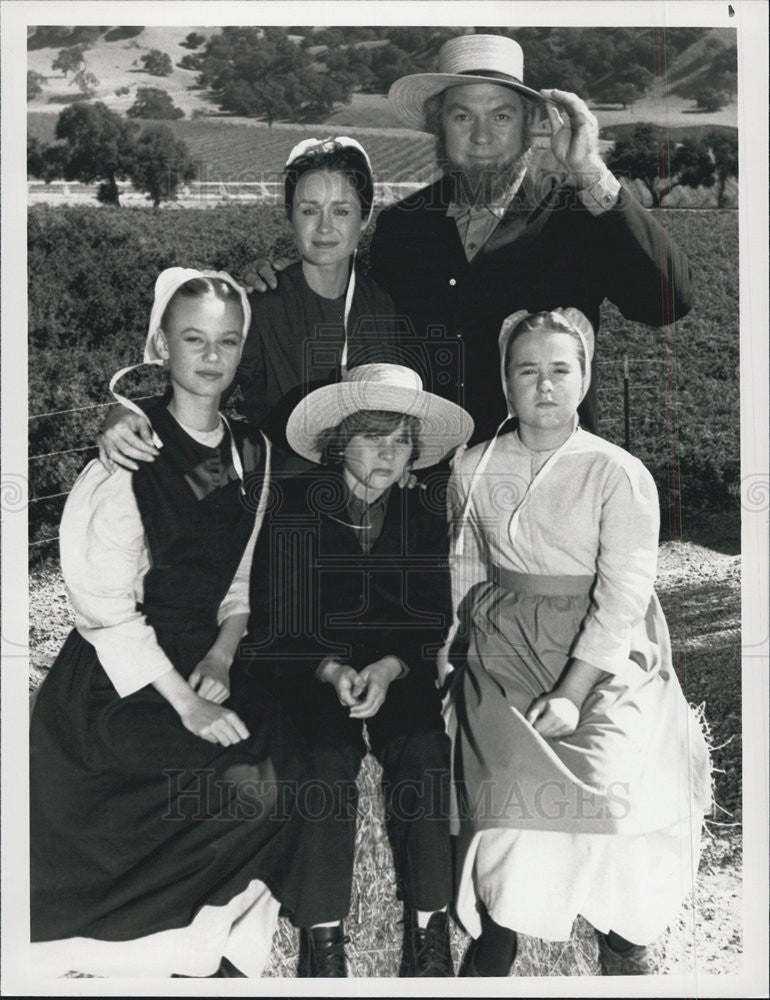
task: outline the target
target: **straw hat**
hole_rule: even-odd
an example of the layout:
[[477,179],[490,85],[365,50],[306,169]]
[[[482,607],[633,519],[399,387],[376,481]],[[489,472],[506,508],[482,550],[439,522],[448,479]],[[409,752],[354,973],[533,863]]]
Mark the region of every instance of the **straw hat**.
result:
[[477,83],[496,84],[514,89],[530,99],[544,100],[539,93],[523,84],[523,52],[520,45],[513,39],[498,35],[472,34],[450,39],[441,47],[438,57],[438,72],[415,74],[397,79],[391,87],[388,96],[395,112],[409,127],[426,131],[424,105],[426,100],[450,87]]
[[424,391],[420,376],[410,368],[394,364],[379,363],[361,365],[351,369],[335,384],[324,386],[308,394],[293,410],[287,423],[286,436],[289,444],[296,453],[313,462],[320,462],[320,453],[316,446],[317,437],[322,431],[337,426],[344,418],[363,410],[383,410],[417,417],[420,421],[420,458],[412,464],[414,468],[430,467],[440,461],[457,447],[468,440],[473,430],[473,421],[469,414],[459,406],[434,394]]

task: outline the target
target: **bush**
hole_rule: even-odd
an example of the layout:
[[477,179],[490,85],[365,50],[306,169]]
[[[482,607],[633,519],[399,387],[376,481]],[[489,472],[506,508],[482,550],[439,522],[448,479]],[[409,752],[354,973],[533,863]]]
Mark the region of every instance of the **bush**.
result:
[[48,80],[45,76],[33,70],[27,70],[27,102],[34,100],[43,93],[43,84]]
[[118,26],[110,29],[104,36],[104,41],[111,42],[135,38],[145,30],[144,26],[139,26],[134,25],[130,26]]
[[174,120],[184,117],[184,111],[176,106],[167,92],[161,88],[151,87],[138,87],[135,102],[126,112],[128,117],[144,119],[163,120]]
[[190,49],[195,49],[204,43],[206,39],[204,35],[196,32],[190,32],[180,44],[183,47]]
[[709,86],[701,89],[695,96],[697,107],[706,111],[717,111],[722,109],[729,100],[729,95],[725,92]]
[[[141,208],[39,207],[29,210],[29,346],[30,394],[35,414],[106,401],[108,376],[121,365],[140,359],[155,277],[165,266],[184,265],[227,270],[238,278],[256,258],[294,254],[290,231],[279,206],[223,206],[204,211],[154,212]],[[602,414],[599,428],[601,435],[623,445],[623,357],[627,353],[631,368],[631,449],[653,472],[660,491],[664,528],[676,528],[682,509],[736,509],[739,478],[738,288],[737,213],[727,211],[666,213],[666,230],[688,254],[696,282],[696,304],[690,314],[668,329],[658,330],[626,321],[614,307],[604,304],[595,368]],[[92,443],[103,413],[96,410],[96,417],[72,416],[30,423],[30,455]],[[83,460],[83,454],[31,463],[32,496],[67,490]],[[54,526],[60,513],[37,504],[31,513],[31,537]],[[367,267],[370,226],[360,251],[361,266]]]
[[170,56],[158,49],[153,49],[140,58],[146,72],[152,75],[159,76],[167,76],[172,72],[173,66]]

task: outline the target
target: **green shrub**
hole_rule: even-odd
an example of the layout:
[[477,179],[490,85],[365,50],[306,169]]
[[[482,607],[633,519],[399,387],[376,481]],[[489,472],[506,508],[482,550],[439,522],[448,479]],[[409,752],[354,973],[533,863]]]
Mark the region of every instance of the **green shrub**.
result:
[[[114,370],[141,357],[155,279],[161,269],[175,265],[226,269],[238,278],[256,258],[293,254],[292,238],[281,209],[275,206],[228,206],[209,209],[154,212],[143,208],[41,207],[32,207],[29,218],[30,413],[35,414],[106,402],[108,378]],[[660,490],[664,530],[678,533],[683,510],[737,511],[739,484],[738,277],[737,214],[729,211],[663,212],[665,228],[689,256],[695,279],[696,303],[690,314],[669,328],[658,330],[625,321],[614,306],[604,304],[595,368],[599,391],[602,435],[622,445],[624,440],[622,367],[624,355],[628,355],[631,379],[631,450],[651,469]],[[30,421],[30,456],[93,444],[105,411],[99,410]],[[31,460],[31,496],[65,492],[91,452]],[[32,505],[31,538],[55,531],[60,500]],[[366,268],[371,226],[362,243],[360,261]]]

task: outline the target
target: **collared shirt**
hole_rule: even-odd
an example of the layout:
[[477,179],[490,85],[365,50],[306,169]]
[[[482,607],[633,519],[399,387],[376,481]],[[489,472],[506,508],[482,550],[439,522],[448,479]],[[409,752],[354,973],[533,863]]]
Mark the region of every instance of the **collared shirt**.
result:
[[390,487],[372,503],[368,504],[351,492],[348,500],[346,509],[350,526],[354,528],[357,537],[364,553],[368,554],[380,536],[384,522],[386,510],[390,493]]
[[[467,260],[471,261],[492,236],[501,220],[506,214],[518,216],[521,231],[525,228],[526,220],[535,207],[534,184],[531,172],[528,168],[519,175],[501,198],[489,205],[465,206],[451,202],[446,215],[455,219]],[[595,184],[589,188],[577,191],[577,196],[588,211],[595,216],[601,215],[615,204],[620,190],[620,183],[607,169]]]

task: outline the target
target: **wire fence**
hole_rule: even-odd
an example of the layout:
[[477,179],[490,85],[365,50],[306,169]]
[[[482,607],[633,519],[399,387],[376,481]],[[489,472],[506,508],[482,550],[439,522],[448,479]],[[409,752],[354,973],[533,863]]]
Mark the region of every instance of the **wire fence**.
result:
[[[669,379],[650,379],[648,372],[671,364],[666,358],[634,358],[625,353],[620,359],[596,362],[595,367],[602,371],[598,390],[603,412],[608,418],[605,435],[621,444],[629,451],[633,451],[635,443],[632,431],[632,404],[639,394],[653,390],[660,393]],[[55,488],[50,492],[34,495],[37,470],[42,459],[52,460],[92,453],[91,457],[97,456],[97,444],[95,439],[90,443],[77,442],[73,447],[49,450],[29,455],[29,487],[28,504],[31,533],[37,534],[55,519],[51,514],[45,516],[41,513],[45,505],[59,500],[62,506],[82,466],[70,467],[67,476],[53,482]],[[37,413],[29,414],[30,427],[42,419],[67,417],[76,414],[97,414],[100,410],[105,412],[115,404],[109,401],[102,403],[92,403]],[[47,554],[53,552],[59,536],[57,531],[43,537],[34,537],[28,544],[29,549]],[[670,392],[667,404],[674,409],[677,403]],[[151,399],[152,395],[134,396],[136,401]],[[58,515],[54,521],[58,526]]]

